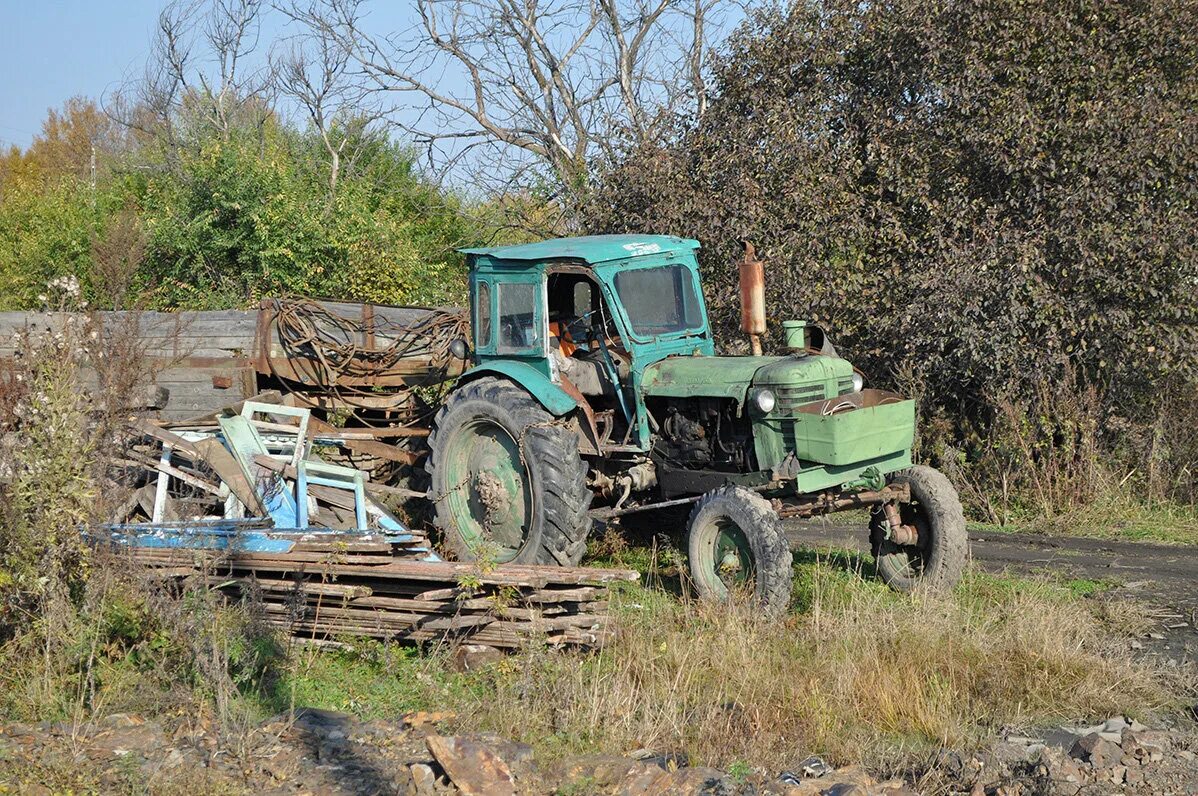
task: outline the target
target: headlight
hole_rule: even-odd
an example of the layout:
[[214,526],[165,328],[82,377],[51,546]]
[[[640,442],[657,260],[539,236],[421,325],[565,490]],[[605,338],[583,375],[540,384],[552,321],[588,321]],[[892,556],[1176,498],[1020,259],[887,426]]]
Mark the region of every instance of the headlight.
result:
[[769,413],[775,408],[776,400],[774,393],[768,389],[762,388],[754,391],[752,398],[758,410],[765,414]]
[[862,375],[856,372],[854,372],[852,376],[852,386],[854,392],[860,392],[863,388],[864,384],[864,380]]

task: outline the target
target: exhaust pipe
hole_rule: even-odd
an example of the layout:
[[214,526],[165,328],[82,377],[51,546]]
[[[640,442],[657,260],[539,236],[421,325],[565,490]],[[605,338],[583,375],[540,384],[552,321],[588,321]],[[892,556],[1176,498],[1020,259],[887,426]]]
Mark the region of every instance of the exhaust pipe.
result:
[[739,283],[741,307],[741,331],[749,336],[752,356],[762,356],[760,336],[766,331],[764,285],[764,267],[762,262],[757,258],[753,244],[747,240],[741,240],[743,256],[739,266]]

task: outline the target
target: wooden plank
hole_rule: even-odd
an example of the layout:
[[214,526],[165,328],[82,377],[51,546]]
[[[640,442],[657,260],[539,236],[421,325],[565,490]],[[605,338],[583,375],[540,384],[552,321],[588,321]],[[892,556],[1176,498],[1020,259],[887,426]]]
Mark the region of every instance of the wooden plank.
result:
[[197,452],[229,488],[234,495],[252,515],[265,516],[267,511],[253,485],[245,475],[244,471],[237,459],[215,438],[200,440],[196,445]]

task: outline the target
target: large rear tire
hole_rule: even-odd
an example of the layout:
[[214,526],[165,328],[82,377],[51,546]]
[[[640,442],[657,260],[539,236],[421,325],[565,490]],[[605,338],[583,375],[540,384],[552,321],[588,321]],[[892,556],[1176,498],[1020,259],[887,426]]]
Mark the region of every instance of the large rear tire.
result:
[[427,463],[436,521],[445,545],[462,561],[493,557],[498,562],[576,566],[584,555],[590,523],[588,512],[592,496],[586,484],[587,469],[578,451],[578,437],[518,386],[505,380],[487,377],[467,383],[454,392],[436,416],[429,439],[430,452]]
[[917,545],[899,545],[888,538],[888,527],[881,507],[872,510],[869,526],[872,551],[882,580],[897,591],[908,593],[919,591],[946,591],[952,589],[962,577],[968,550],[968,541],[964,515],[957,491],[948,478],[933,467],[915,466],[897,473],[890,479],[892,484],[908,484],[913,502],[898,505],[903,524],[915,525],[919,533]]
[[769,615],[779,615],[789,606],[793,573],[790,548],[782,532],[780,520],[768,501],[756,493],[742,487],[728,486],[709,492],[697,503],[689,518],[687,540],[689,571],[696,591],[701,598],[717,601],[728,601],[738,590],[746,593]]

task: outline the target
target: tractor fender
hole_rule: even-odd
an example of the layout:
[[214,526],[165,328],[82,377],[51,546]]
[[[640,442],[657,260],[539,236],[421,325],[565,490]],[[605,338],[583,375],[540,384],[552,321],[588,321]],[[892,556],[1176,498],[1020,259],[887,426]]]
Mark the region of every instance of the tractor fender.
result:
[[464,384],[486,375],[497,375],[513,382],[524,389],[548,411],[556,417],[560,417],[578,408],[578,402],[560,386],[552,381],[540,371],[527,363],[511,361],[499,362],[488,362],[471,368],[459,378],[458,385]]

